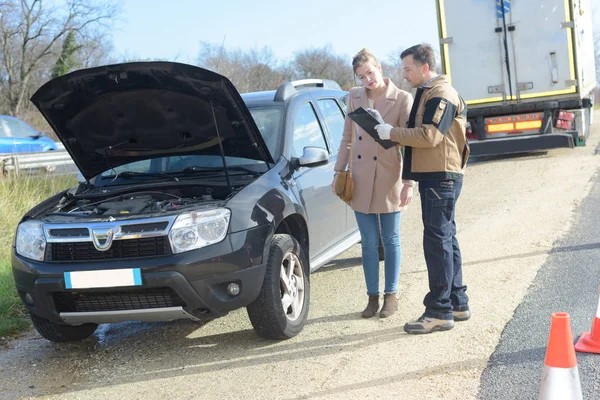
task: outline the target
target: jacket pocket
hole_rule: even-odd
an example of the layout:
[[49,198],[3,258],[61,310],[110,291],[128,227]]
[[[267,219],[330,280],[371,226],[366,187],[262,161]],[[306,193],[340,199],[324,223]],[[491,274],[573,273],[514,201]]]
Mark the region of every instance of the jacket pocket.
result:
[[432,119],[433,123],[438,124],[440,124],[440,122],[444,114],[447,105],[447,101],[443,99],[439,102]]

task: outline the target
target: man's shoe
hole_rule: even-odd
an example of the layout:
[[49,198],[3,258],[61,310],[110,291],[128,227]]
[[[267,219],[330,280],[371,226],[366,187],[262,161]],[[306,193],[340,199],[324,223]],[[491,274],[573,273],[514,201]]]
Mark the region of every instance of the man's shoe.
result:
[[392,315],[396,312],[398,307],[397,304],[397,298],[395,293],[390,293],[392,294],[384,294],[384,302],[381,310],[379,314],[380,318],[386,318]]
[[458,322],[462,321],[466,321],[471,318],[471,313],[468,309],[464,311],[453,311],[453,315],[454,321]]
[[364,318],[370,318],[374,316],[377,312],[379,308],[379,295],[369,295],[369,298],[367,307],[362,311],[361,316]]
[[423,315],[415,321],[410,321],[404,325],[404,332],[411,334],[426,334],[431,333],[437,331],[444,331],[452,329],[454,326],[454,320],[446,320],[434,318],[427,317]]

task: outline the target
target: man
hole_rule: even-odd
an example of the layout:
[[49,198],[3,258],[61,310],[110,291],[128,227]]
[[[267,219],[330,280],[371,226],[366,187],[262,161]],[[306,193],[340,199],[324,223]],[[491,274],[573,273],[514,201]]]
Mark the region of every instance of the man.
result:
[[421,317],[404,325],[405,333],[420,334],[453,329],[455,321],[469,320],[471,314],[462,279],[462,266],[460,248],[456,238],[455,205],[461,191],[465,167],[469,154],[469,148],[465,133],[466,115],[466,106],[457,92],[449,83],[446,77],[435,72],[435,54],[430,45],[420,44],[405,50],[401,55],[404,79],[417,90],[407,127],[393,127],[388,124],[380,124],[375,127],[381,139],[389,139],[405,146],[405,159],[402,179],[419,181],[424,232],[423,244],[429,279],[429,292],[424,298],[425,312]]

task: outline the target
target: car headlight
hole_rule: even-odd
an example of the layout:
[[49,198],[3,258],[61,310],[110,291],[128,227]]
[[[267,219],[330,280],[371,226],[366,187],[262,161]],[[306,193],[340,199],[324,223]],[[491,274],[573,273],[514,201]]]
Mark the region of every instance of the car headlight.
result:
[[231,212],[227,209],[213,209],[213,210],[190,212],[179,215],[173,225],[169,234],[169,239],[173,253],[180,253],[200,248],[217,243],[223,240],[227,234]]
[[43,261],[46,247],[46,239],[43,230],[43,224],[35,221],[27,221],[20,224],[17,229],[16,238],[16,252],[21,256],[40,261]]

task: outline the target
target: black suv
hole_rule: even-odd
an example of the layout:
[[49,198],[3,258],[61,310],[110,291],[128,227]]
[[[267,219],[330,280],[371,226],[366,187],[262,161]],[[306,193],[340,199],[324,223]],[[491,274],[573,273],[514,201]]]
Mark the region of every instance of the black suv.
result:
[[120,64],[76,71],[46,83],[31,98],[66,147],[84,178],[77,186],[49,198],[26,213],[17,228],[12,263],[17,290],[39,334],[52,341],[72,341],[89,337],[99,324],[132,320],[157,321],[219,317],[244,306],[259,336],[281,340],[299,334],[307,318],[310,294],[309,274],[361,240],[352,211],[330,191],[333,167],[343,128],[346,94],[334,81],[312,80],[284,83],[278,90],[240,95],[226,77],[194,66],[167,62]]

